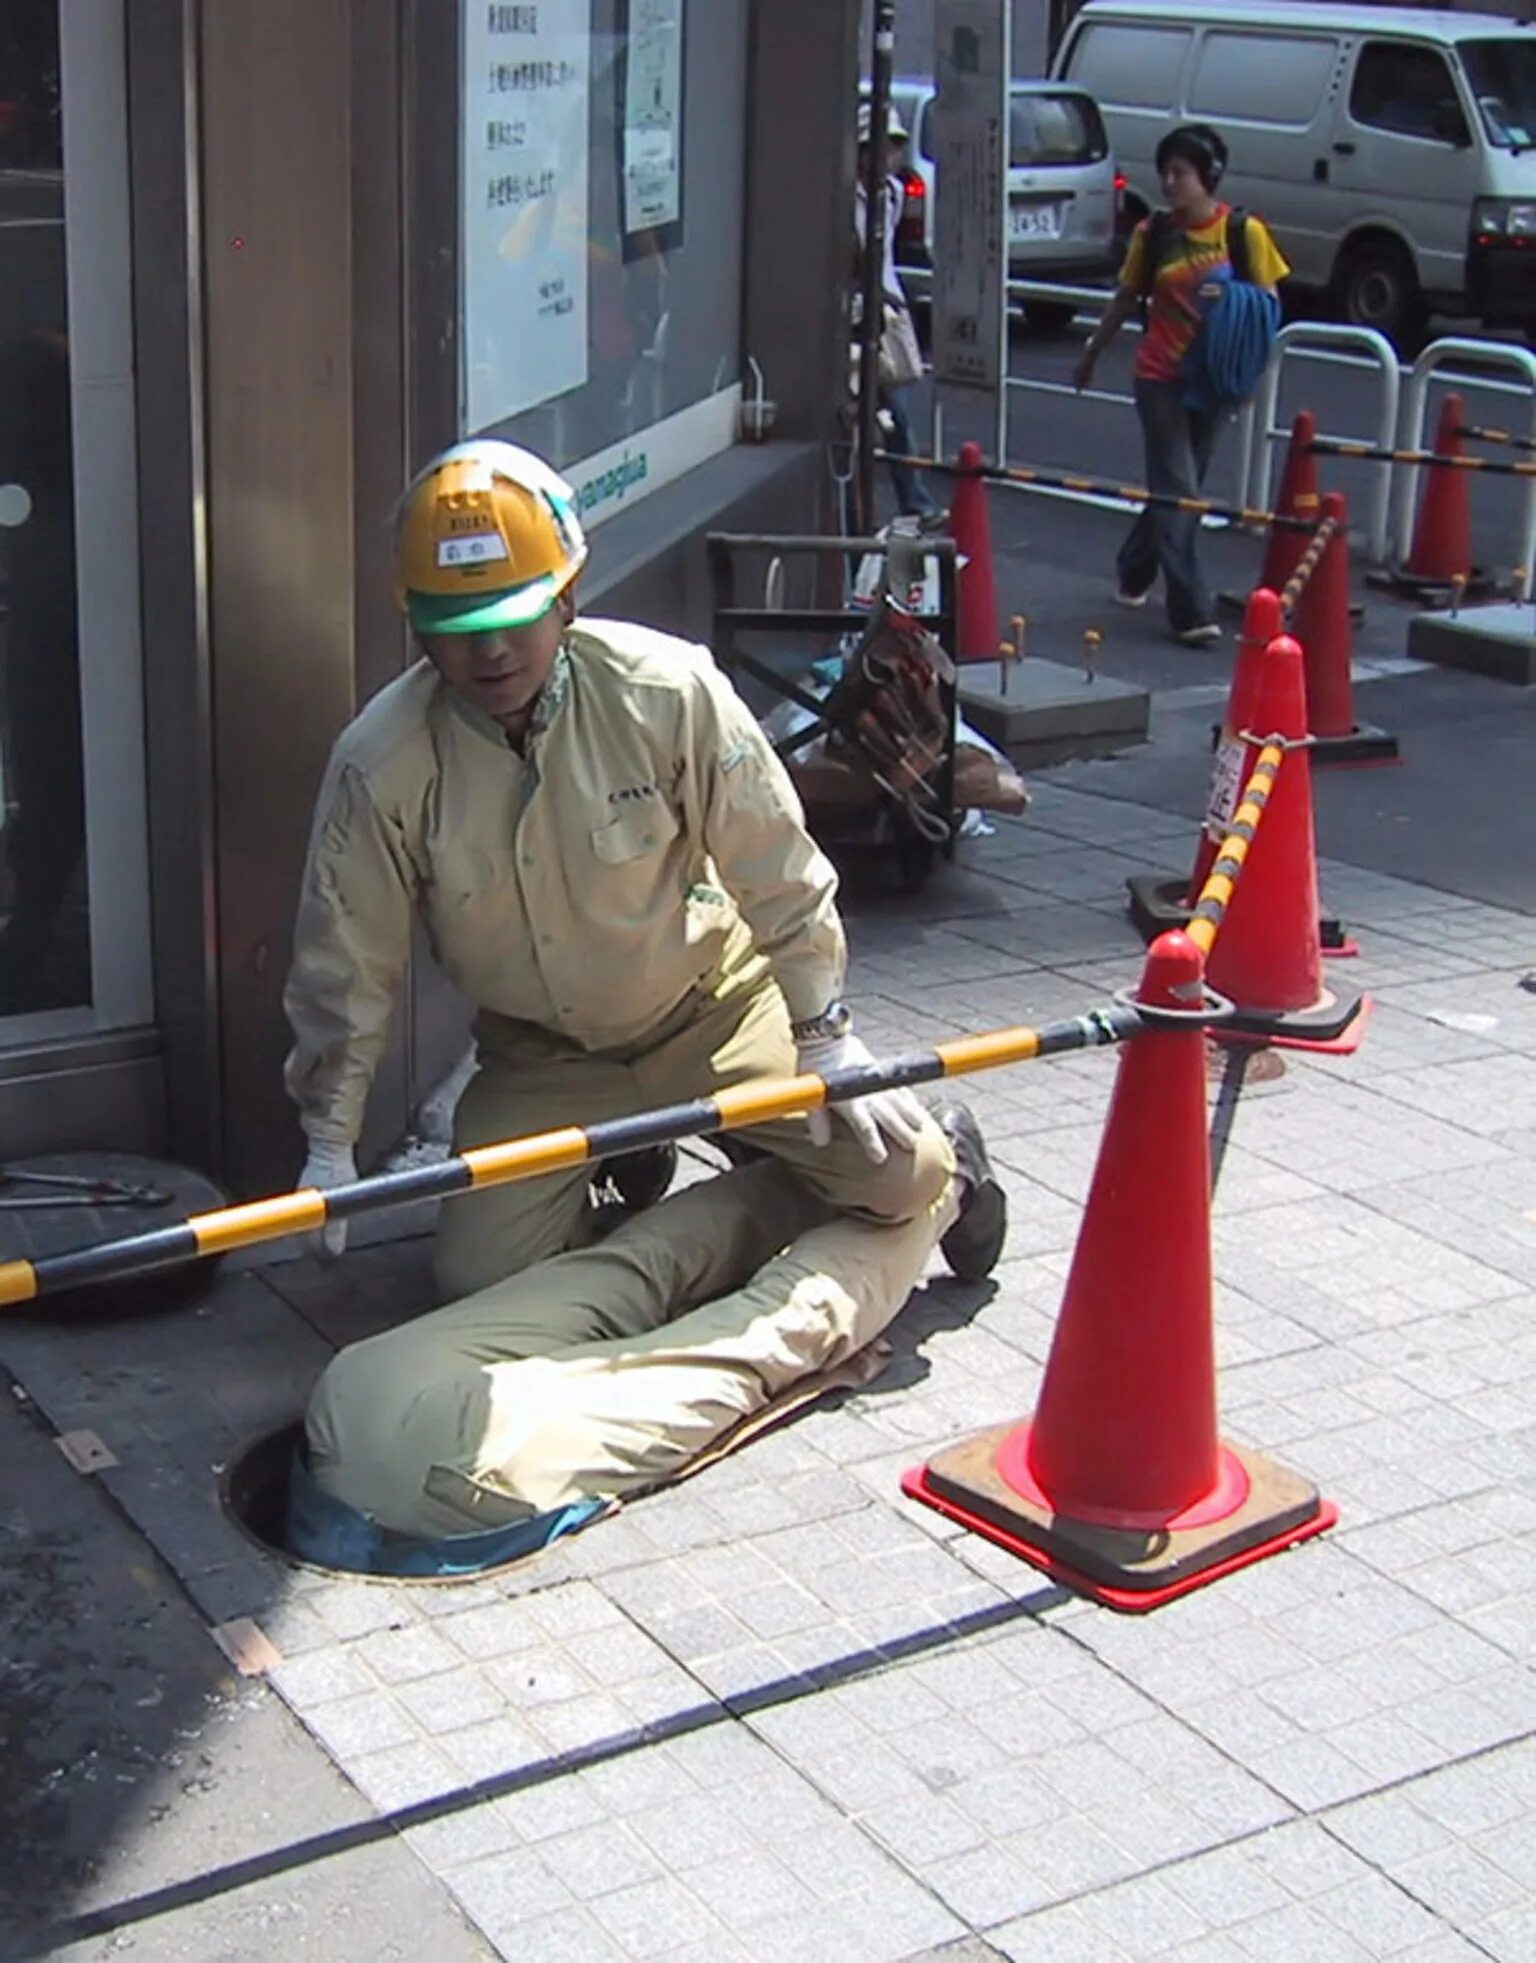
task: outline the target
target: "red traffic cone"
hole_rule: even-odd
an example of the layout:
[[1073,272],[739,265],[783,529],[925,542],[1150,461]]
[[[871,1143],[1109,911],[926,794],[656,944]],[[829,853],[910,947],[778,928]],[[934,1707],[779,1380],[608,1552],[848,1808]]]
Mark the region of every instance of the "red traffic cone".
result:
[[1233,1014],[1210,1031],[1218,1040],[1255,1042],[1347,1054],[1359,1046],[1368,1004],[1364,997],[1337,998],[1323,985],[1313,818],[1302,651],[1296,641],[1285,635],[1271,642],[1259,665],[1242,780],[1246,782],[1263,742],[1276,736],[1290,746],[1267,799],[1209,958],[1209,985],[1235,1005]]
[[1213,1337],[1201,958],[1189,936],[1170,932],[1150,949],[1136,999],[1150,1022],[1123,1056],[1034,1420],[981,1433],[904,1476],[902,1489],[1092,1597],[1119,1609],[1144,1610],[1324,1530],[1338,1515],[1309,1482],[1258,1456],[1221,1443],[1218,1431]]
[[950,509],[950,531],[958,554],[957,660],[996,660],[999,637],[986,482],[980,474],[983,463],[981,448],[974,442],[965,442],[958,452],[956,482]]
[[1335,520],[1335,529],[1297,603],[1294,626],[1304,652],[1305,690],[1314,764],[1398,761],[1398,739],[1375,726],[1359,724],[1355,719],[1351,670],[1352,648],[1346,501],[1340,493],[1327,493],[1322,500],[1322,518]]
[[[1275,516],[1303,520],[1310,525],[1316,523],[1319,507],[1316,459],[1310,447],[1316,436],[1315,416],[1309,411],[1301,411],[1294,419],[1280,490],[1273,507]],[[1272,525],[1258,586],[1279,593],[1284,587],[1307,549],[1307,533],[1298,527]]]
[[1283,628],[1281,602],[1274,592],[1260,587],[1248,599],[1223,723],[1217,739],[1210,792],[1192,873],[1186,882],[1157,874],[1135,875],[1127,880],[1128,910],[1134,925],[1144,938],[1187,924],[1237,802],[1243,782],[1242,766],[1248,752],[1239,732],[1253,727],[1251,710],[1264,650]]
[[[1411,550],[1403,571],[1413,580],[1447,586],[1458,576],[1472,583],[1468,473],[1453,467],[1422,466],[1425,484],[1415,526]],[[1461,432],[1466,423],[1462,397],[1452,391],[1444,399],[1434,442],[1434,454],[1458,457],[1463,455]]]

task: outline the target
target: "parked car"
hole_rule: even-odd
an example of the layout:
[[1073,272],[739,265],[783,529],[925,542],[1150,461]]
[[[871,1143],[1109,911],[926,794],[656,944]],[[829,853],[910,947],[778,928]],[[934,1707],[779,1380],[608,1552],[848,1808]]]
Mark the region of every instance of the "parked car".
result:
[[1057,76],[1093,90],[1127,177],[1127,218],[1135,219],[1160,202],[1153,158],[1158,138],[1178,122],[1203,119],[1220,128],[1233,154],[1222,195],[1263,215],[1293,268],[1293,285],[1325,299],[1339,315],[1411,346],[1435,311],[1536,331],[1536,33],[1499,16],[1378,6],[1200,4],[1172,14],[1163,0],[1090,0],[1073,22],[1055,61]]
[[[1044,80],[1014,81],[1010,93],[1010,146],[1008,176],[1011,280],[1081,283],[1103,280],[1116,266],[1117,178],[1115,163],[1096,102],[1080,88]],[[904,174],[906,195],[895,255],[914,303],[925,304],[931,288],[935,170],[930,119],[936,92],[930,81],[901,77],[892,84],[892,104],[910,135]],[[1037,325],[1064,324],[1075,312],[1070,303],[1024,300],[1025,317]]]

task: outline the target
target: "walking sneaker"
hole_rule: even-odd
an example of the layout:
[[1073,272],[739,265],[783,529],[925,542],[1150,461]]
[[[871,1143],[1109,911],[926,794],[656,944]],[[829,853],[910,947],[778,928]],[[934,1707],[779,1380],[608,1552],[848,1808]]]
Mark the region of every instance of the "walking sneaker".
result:
[[1152,591],[1150,587],[1135,591],[1118,584],[1114,597],[1115,604],[1125,608],[1135,609],[1145,607]]
[[1180,644],[1189,647],[1203,647],[1217,644],[1223,637],[1223,630],[1217,622],[1202,622],[1177,633],[1175,637]]
[[953,1274],[962,1281],[979,1282],[991,1273],[1002,1254],[1007,1232],[1007,1196],[991,1167],[978,1122],[968,1106],[955,1101],[935,1107],[932,1114],[953,1150],[962,1191],[958,1218],[940,1241],[941,1251]]

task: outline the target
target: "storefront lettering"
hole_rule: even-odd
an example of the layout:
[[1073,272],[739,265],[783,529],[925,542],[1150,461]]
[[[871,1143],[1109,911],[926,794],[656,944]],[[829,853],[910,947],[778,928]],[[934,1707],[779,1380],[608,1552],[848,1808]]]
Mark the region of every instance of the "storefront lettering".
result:
[[494,119],[487,122],[486,146],[488,151],[527,147],[528,126],[525,121],[507,121]]
[[489,34],[534,33],[538,33],[538,4],[489,4],[487,16]]
[[645,480],[648,474],[648,456],[644,451],[633,457],[626,451],[616,466],[589,479],[578,488],[578,503],[584,515],[599,505],[615,500],[622,500],[628,491]]

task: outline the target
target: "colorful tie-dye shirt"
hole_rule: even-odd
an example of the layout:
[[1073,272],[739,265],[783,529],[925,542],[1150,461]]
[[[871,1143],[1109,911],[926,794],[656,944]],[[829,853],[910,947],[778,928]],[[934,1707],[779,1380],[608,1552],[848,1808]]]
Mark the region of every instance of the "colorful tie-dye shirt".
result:
[[[1227,232],[1229,206],[1219,205],[1213,218],[1200,227],[1185,227],[1175,218],[1164,229],[1163,246],[1147,313],[1146,325],[1135,357],[1134,372],[1139,379],[1177,381],[1182,361],[1197,333],[1200,321],[1197,293],[1201,282],[1213,269],[1229,263]],[[1246,218],[1249,279],[1271,292],[1291,270],[1264,224],[1251,213]],[[1143,219],[1134,230],[1120,274],[1120,287],[1138,295],[1142,290],[1151,219]]]

